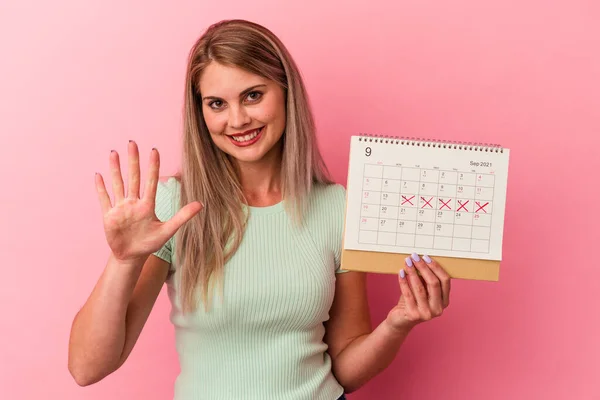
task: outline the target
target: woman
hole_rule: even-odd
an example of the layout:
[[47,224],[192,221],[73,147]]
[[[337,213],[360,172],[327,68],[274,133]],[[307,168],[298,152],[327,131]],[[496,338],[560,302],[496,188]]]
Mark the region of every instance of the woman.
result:
[[163,284],[167,283],[181,369],[175,385],[176,399],[343,399],[388,366],[408,333],[419,323],[440,315],[449,302],[450,278],[430,257],[413,254],[399,274],[401,298],[382,323],[371,329],[364,274],[340,270],[345,201],[345,189],[329,180],[316,144],[314,125],[305,89],[294,61],[278,38],[262,26],[237,19],[212,25],[191,50],[187,72],[182,170],[178,175],[159,182],[159,152],[152,149],[145,193],[140,194],[139,154],[135,141],[129,142],[129,184],[125,193],[118,153],[111,152],[110,162],[114,201],[109,198],[102,176],[96,174],[96,185],[104,217],[105,234],[112,253],[100,279],[72,324],[69,353],[69,368],[78,385],[91,385],[118,369],[130,354]]

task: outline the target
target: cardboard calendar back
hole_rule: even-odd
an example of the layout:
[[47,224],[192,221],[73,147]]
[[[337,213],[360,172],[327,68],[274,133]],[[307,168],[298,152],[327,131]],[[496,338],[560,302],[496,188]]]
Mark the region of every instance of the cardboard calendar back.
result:
[[[341,258],[341,268],[345,270],[376,273],[397,274],[399,270],[405,268],[405,264],[404,259],[411,254],[371,252],[347,250],[343,250]],[[463,279],[493,281],[499,281],[500,262],[491,260],[464,259],[439,256],[432,256],[435,260],[452,278]]]
[[414,252],[431,255],[453,278],[498,281],[501,257],[508,168],[508,150],[495,145],[460,144],[396,138],[359,135],[351,137],[343,247],[341,261],[343,269],[379,273],[396,273],[405,266],[404,259]]

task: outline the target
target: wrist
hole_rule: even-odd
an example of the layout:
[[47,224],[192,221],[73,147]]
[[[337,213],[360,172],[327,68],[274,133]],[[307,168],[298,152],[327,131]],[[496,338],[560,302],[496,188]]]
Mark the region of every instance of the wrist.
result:
[[387,317],[383,322],[383,327],[387,334],[395,337],[408,335],[412,329],[417,325],[413,323],[407,323],[399,325],[391,323]]
[[149,256],[145,256],[129,259],[120,259],[116,257],[114,253],[111,253],[110,256],[111,263],[117,268],[126,269],[134,271],[137,271],[141,269]]

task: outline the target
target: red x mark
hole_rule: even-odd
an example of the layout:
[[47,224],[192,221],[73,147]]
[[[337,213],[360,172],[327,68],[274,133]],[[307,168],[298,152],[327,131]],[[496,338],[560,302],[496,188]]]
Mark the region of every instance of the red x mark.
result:
[[450,211],[451,209],[449,205],[448,207],[448,203],[452,200],[450,199],[446,202],[444,202],[441,198],[439,199],[442,204],[442,207],[441,205],[440,210],[442,210],[444,206],[448,208]]
[[487,211],[483,208],[489,204],[489,202],[486,202],[486,203],[482,205],[478,202],[476,202],[476,205],[480,207],[475,211],[477,212],[481,210],[485,213],[487,213]]
[[410,201],[415,197],[414,195],[411,197],[407,199],[406,196],[402,195],[402,197],[404,200],[401,205],[403,205],[408,202],[411,206],[412,205],[414,204]]
[[464,208],[466,213],[467,212],[469,211],[467,209],[466,206],[468,204],[469,200],[468,200],[463,204],[459,199],[458,202],[461,206],[459,207],[457,211],[459,211]]
[[432,197],[428,200],[424,199],[426,198],[421,197],[421,199],[426,203],[421,207],[423,208],[427,205],[429,205],[430,208],[433,208],[430,203],[430,201],[434,198]]

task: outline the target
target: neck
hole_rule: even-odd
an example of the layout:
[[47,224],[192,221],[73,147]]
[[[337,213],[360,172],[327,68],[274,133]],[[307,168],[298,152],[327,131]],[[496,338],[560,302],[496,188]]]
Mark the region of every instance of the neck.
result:
[[235,161],[236,168],[243,192],[249,205],[259,207],[273,205],[281,201],[282,197],[281,188],[281,152],[277,145],[273,149],[260,160],[255,162],[245,162]]

